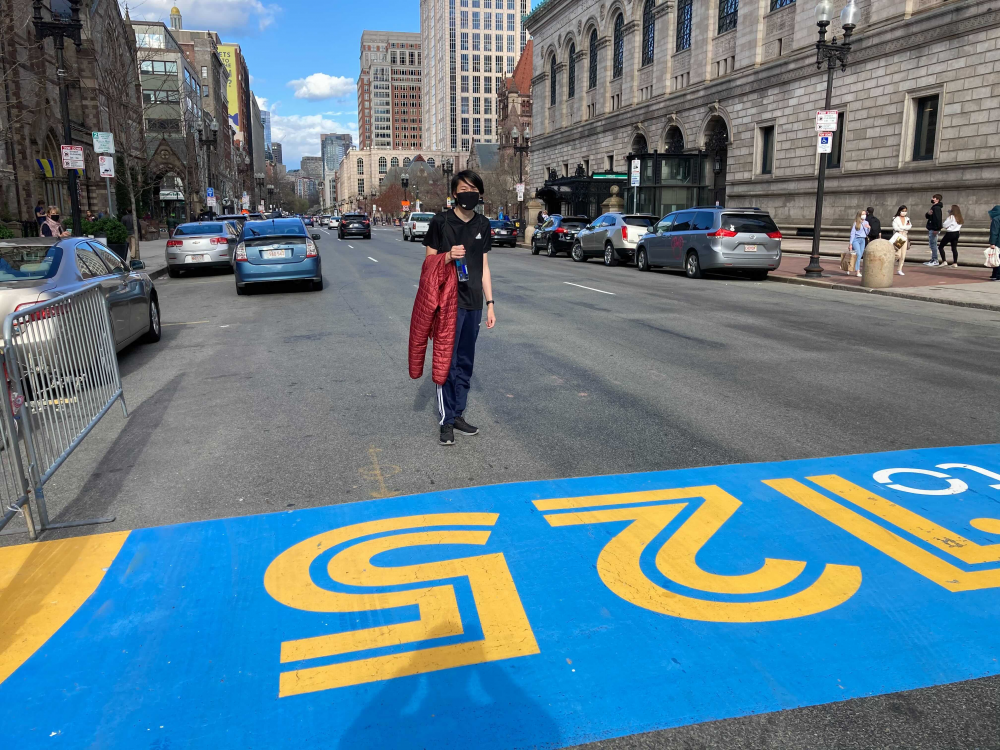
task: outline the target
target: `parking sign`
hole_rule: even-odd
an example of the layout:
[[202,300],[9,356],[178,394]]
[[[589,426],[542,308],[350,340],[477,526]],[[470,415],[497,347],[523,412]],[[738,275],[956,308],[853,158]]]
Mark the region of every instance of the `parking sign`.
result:
[[836,131],[838,122],[838,111],[833,110],[827,111],[817,111],[816,116],[816,132],[823,132]]
[[817,153],[832,153],[832,132],[820,132],[818,136],[817,149]]
[[111,178],[115,177],[114,160],[113,156],[102,155],[98,157],[99,161],[99,167],[100,177],[104,177]]
[[634,187],[638,187],[640,183],[640,169],[641,161],[636,159],[631,162],[630,186]]

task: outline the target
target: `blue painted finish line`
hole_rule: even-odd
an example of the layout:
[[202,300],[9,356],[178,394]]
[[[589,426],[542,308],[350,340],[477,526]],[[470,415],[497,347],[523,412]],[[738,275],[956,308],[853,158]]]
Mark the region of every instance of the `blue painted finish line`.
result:
[[1000,654],[1000,455],[995,444],[484,487],[130,532],[97,589],[55,634],[0,683],[4,733],[12,747],[201,748],[485,748],[560,747],[607,737],[995,675]]

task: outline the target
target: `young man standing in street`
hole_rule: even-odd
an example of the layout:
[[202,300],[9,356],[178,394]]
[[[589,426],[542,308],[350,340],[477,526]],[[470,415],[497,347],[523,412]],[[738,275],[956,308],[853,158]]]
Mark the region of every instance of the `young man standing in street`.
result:
[[929,243],[931,257],[929,261],[924,263],[925,266],[938,266],[938,233],[942,227],[943,223],[942,214],[942,197],[939,193],[932,196],[932,202],[931,207],[925,215],[927,219],[926,227],[928,231]]
[[[476,435],[479,429],[463,419],[475,357],[475,347],[485,302],[487,328],[493,328],[496,322],[492,290],[492,284],[487,255],[491,247],[491,227],[488,219],[475,211],[484,190],[483,180],[474,172],[465,170],[453,175],[450,188],[455,208],[436,214],[430,222],[424,242],[427,256],[444,252],[449,263],[455,264],[459,279],[455,342],[449,376],[444,385],[437,388],[441,445],[454,445],[454,432],[465,435]],[[461,265],[469,277],[464,280]]]

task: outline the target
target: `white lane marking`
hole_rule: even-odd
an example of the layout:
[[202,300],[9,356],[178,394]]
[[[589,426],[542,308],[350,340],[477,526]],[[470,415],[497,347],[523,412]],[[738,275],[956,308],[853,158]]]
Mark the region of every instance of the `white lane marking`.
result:
[[379,261],[370,256],[368,256],[368,259],[374,261],[372,262],[378,263]]
[[610,292],[570,282],[564,282],[562,283],[593,291],[614,296],[615,293]]
[[348,247],[352,249],[354,249],[352,245],[348,244]]

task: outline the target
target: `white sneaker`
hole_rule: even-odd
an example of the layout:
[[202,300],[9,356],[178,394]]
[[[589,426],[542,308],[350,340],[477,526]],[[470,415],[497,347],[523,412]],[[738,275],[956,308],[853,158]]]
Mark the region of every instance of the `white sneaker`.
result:
[[862,277],[862,274],[859,270],[857,273],[857,277]]
[[899,270],[898,273],[898,275],[903,276],[905,275],[903,271],[901,270]]

